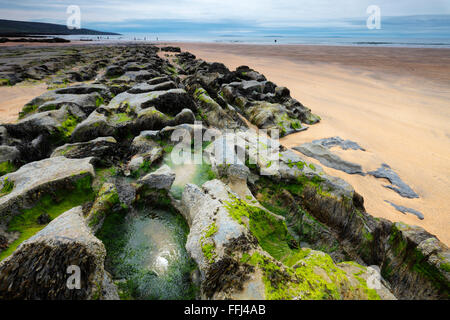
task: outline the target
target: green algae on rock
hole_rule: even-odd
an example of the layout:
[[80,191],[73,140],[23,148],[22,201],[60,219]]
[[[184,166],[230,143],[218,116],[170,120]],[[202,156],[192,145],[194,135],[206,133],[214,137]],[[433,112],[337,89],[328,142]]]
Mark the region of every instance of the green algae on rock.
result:
[[92,200],[94,196],[91,186],[92,178],[89,174],[73,181],[72,185],[66,185],[65,189],[59,190],[52,194],[44,195],[35,203],[30,208],[22,209],[20,213],[12,218],[7,225],[7,232],[15,233],[19,233],[18,238],[10,244],[8,248],[0,253],[0,261],[12,254],[17,247],[25,240],[29,238],[46,227],[38,223],[38,218],[42,213],[47,213],[52,221],[56,217],[72,208],[82,205],[87,202]]

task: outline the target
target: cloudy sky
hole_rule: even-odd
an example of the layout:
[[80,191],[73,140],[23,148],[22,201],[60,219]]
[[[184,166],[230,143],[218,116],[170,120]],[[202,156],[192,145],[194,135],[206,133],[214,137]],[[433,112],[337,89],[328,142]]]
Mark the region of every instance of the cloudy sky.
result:
[[252,24],[257,26],[266,27],[324,25],[330,24],[334,25],[345,24],[348,18],[366,19],[366,7],[374,4],[380,6],[382,16],[398,16],[440,14],[450,14],[450,0],[125,0],[68,0],[22,0],[18,1],[0,0],[0,18],[15,20],[49,22],[65,24],[68,16],[66,10],[69,5],[77,5],[81,8],[82,27],[90,28],[110,26],[106,29],[134,28],[138,29],[151,21],[186,21],[198,23],[233,23],[247,25]]

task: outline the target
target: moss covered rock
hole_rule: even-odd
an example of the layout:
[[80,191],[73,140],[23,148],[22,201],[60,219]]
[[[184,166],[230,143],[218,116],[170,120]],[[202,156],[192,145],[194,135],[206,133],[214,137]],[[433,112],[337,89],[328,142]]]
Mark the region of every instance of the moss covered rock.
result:
[[[116,290],[104,269],[105,249],[101,241],[95,238],[87,226],[82,216],[82,207],[76,207],[63,214],[54,220],[45,228],[31,238],[21,244],[15,253],[0,263],[0,299],[21,299],[36,300],[47,299],[51,300],[72,299],[119,299]],[[73,283],[70,278],[73,266],[80,269],[80,289],[72,289],[67,285]]]
[[[307,249],[300,249],[286,227],[284,219],[270,212],[257,203],[252,205],[241,199],[224,184],[216,179],[205,183],[201,189],[193,185],[186,186],[182,198],[183,212],[190,224],[191,228],[186,247],[198,265],[201,275],[203,297],[215,299],[379,299],[380,297],[375,289],[367,289],[367,281],[358,279],[352,274],[347,273],[334,263],[330,256],[324,253]],[[365,271],[365,267],[359,267]]]
[[13,188],[5,195],[0,198],[0,223],[6,225],[11,218],[20,213],[21,209],[33,206],[34,203],[47,193],[52,193],[56,190],[64,190],[77,187],[77,183],[87,183],[90,189],[90,180],[95,175],[93,166],[91,165],[92,158],[76,159],[68,159],[64,157],[55,157],[27,164],[23,166],[18,170],[3,177],[3,181],[0,181],[0,189],[4,187],[5,178],[9,183],[13,184]]
[[118,193],[116,188],[114,184],[110,183],[104,183],[100,189],[93,205],[86,218],[87,223],[94,233],[100,229],[106,216],[114,210],[114,207],[119,207],[120,202]]

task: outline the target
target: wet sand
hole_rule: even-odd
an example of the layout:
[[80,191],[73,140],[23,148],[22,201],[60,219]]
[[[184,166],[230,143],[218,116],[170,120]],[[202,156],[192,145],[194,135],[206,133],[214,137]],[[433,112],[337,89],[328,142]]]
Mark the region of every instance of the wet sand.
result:
[[[336,147],[331,149],[344,159],[361,164],[365,172],[376,169],[383,163],[387,163],[419,195],[420,199],[407,199],[384,187],[388,181],[370,176],[351,175],[323,166],[326,172],[344,179],[354,186],[355,190],[364,196],[367,211],[374,216],[421,226],[438,237],[443,242],[450,246],[450,54],[450,50],[442,49],[334,47],[289,45],[285,46],[183,43],[172,43],[207,61],[220,61],[232,70],[241,65],[247,65],[264,74],[270,80],[291,90],[291,95],[310,108],[323,119],[320,123],[309,127],[307,131],[287,136],[280,141],[287,147],[292,147],[312,140],[336,136],[358,142],[366,151],[342,150]],[[404,215],[383,200],[415,209],[422,212],[426,218],[422,220],[411,214]],[[315,159],[307,158],[314,163],[319,164]]]
[[0,87],[0,123],[11,123],[17,121],[18,117],[18,113],[22,110],[23,106],[34,98],[42,94],[47,91],[47,85],[44,83],[39,83],[37,84],[19,84],[15,86],[6,86]]

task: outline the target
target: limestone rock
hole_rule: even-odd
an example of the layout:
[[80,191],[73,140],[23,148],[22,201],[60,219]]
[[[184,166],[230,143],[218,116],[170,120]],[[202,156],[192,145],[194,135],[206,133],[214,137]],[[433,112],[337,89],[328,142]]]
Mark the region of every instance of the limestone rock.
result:
[[103,137],[110,136],[115,133],[115,127],[109,123],[105,115],[96,111],[95,111],[90,114],[88,118],[77,125],[73,131],[72,136],[72,140],[78,142],[87,141],[95,139],[99,137]]
[[12,162],[16,161],[20,155],[20,154],[19,150],[15,147],[12,146],[0,145],[0,163],[7,162],[7,161]]
[[[338,266],[334,264],[329,256],[324,253],[307,249],[292,251],[285,242],[286,250],[283,255],[295,252],[293,258],[285,261],[291,266],[284,265],[263,249],[267,248],[273,254],[277,253],[265,239],[272,232],[276,232],[277,244],[277,248],[281,248],[283,241],[288,240],[281,235],[288,232],[282,218],[276,216],[262,208],[258,203],[252,205],[246,204],[227,186],[217,180],[212,180],[205,183],[202,188],[192,185],[187,185],[182,196],[182,212],[189,222],[190,232],[186,246],[187,250],[197,263],[201,274],[202,288],[202,297],[212,299],[380,299],[377,289],[367,289],[366,279],[361,280],[352,274],[347,274]],[[269,229],[257,225],[266,219],[271,221]],[[382,284],[380,288],[388,298],[394,298]],[[364,273],[367,268],[357,265]],[[278,231],[269,231],[273,227]]]
[[156,91],[145,93],[136,94],[122,93],[111,100],[108,108],[117,108],[124,103],[128,105],[137,112],[150,107],[154,107],[159,111],[165,114],[174,116],[180,112],[185,108],[193,109],[194,108],[192,100],[185,90],[181,89],[172,89],[165,91]]
[[382,166],[375,171],[368,172],[368,174],[372,175],[377,178],[384,178],[390,181],[392,185],[385,185],[384,187],[388,188],[393,190],[399,194],[403,197],[410,198],[419,198],[416,192],[415,192],[403,181],[401,179],[390,167],[390,166],[384,163]]
[[255,102],[245,109],[245,113],[250,121],[259,128],[268,130],[270,135],[272,135],[272,131],[276,129],[280,137],[284,136],[293,132],[305,130],[308,127],[302,126],[300,119],[297,119],[293,113],[282,104],[275,104],[264,102]]
[[323,165],[351,174],[357,174],[364,175],[361,165],[344,160],[335,154],[334,154],[325,147],[319,144],[313,143],[305,143],[297,147],[295,147],[292,149],[299,151],[307,156],[314,158],[320,161]]
[[169,166],[164,165],[155,171],[150,173],[139,179],[138,183],[145,185],[149,188],[154,189],[162,189],[169,190],[171,187],[175,179],[175,173],[171,170]]
[[20,209],[33,203],[41,194],[52,190],[65,189],[72,185],[77,181],[88,176],[95,176],[94,169],[91,163],[92,158],[76,159],[70,159],[63,157],[56,157],[26,164],[16,171],[8,174],[3,177],[3,181],[0,181],[0,190],[6,181],[14,185],[10,193],[0,197],[0,223],[7,223],[12,216],[19,213]]
[[238,116],[236,112],[228,111],[224,110],[215,100],[210,97],[206,91],[202,88],[196,89],[194,94],[195,100],[200,107],[201,110],[202,120],[206,121],[208,124],[217,128],[228,129],[234,129],[247,126],[244,123]]
[[94,157],[104,162],[109,158],[111,158],[114,154],[117,143],[116,139],[112,137],[102,137],[86,142],[75,143],[71,144],[66,144],[54,150],[51,157],[63,156],[67,158],[79,158]]
[[106,69],[105,76],[108,77],[117,77],[122,75],[125,71],[120,67],[115,65],[111,65]]
[[175,89],[177,88],[176,84],[172,81],[168,81],[159,83],[156,84],[140,83],[134,86],[126,92],[133,94],[138,94],[150,92],[155,91],[162,91],[166,90]]

